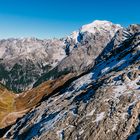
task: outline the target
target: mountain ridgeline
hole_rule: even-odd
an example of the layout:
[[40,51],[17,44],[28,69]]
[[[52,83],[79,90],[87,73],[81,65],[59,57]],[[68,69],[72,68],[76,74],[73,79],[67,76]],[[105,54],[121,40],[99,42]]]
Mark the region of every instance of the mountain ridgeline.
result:
[[[32,88],[34,84],[36,85],[40,84],[37,79],[42,79],[47,80],[51,78],[55,78],[59,76],[67,71],[73,71],[82,72],[87,69],[90,65],[93,65],[93,61],[112,38],[117,30],[122,27],[118,25],[114,25],[109,22],[103,22],[95,21],[94,23],[87,25],[83,26],[79,31],[75,32],[70,36],[62,39],[41,40],[34,38],[16,39],[0,40],[0,81],[12,90],[19,93],[27,90]],[[46,79],[43,78],[46,77]]]

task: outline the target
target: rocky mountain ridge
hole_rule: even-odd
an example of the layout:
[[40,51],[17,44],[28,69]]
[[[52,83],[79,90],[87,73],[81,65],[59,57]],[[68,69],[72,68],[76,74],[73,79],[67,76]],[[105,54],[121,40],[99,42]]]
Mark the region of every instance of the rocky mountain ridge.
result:
[[[91,30],[85,27],[90,25],[83,26],[77,33],[77,37],[72,35],[68,37],[61,39],[44,40],[40,40],[36,38],[11,39],[4,40],[0,40],[0,81],[12,90],[16,92],[20,92],[25,91],[32,88],[39,78],[46,73],[50,72],[53,68],[58,69],[58,71],[65,71],[66,68],[68,71],[71,69],[79,71],[85,67],[85,65],[80,68],[83,62],[88,66],[92,63],[95,53],[101,51],[100,47],[104,48],[104,47],[110,40],[112,35],[121,27],[110,22],[104,21],[96,21],[91,24]],[[91,35],[95,36],[94,32],[100,35],[95,35],[99,38],[104,37],[103,43],[98,44],[97,39],[91,40]],[[96,40],[95,44],[99,47],[93,48],[94,47],[89,45],[93,43]],[[85,42],[88,45],[85,49],[79,46],[85,46]],[[97,51],[89,52],[92,49],[98,49]],[[87,56],[87,61],[83,60],[84,54],[86,58]],[[76,40],[81,38],[78,43]],[[56,66],[61,62],[60,66]],[[80,66],[76,66],[78,62]],[[78,53],[82,54],[80,57]],[[70,53],[71,56],[67,57]],[[69,64],[67,62],[70,60]],[[72,65],[72,61],[74,61],[73,63]],[[94,33],[89,32],[91,31]]]

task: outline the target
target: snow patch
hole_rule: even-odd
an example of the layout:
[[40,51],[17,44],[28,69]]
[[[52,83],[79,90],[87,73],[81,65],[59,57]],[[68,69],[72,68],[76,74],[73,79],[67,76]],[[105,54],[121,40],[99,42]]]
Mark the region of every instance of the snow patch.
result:
[[109,71],[110,67],[108,67],[104,68],[101,72],[101,73],[105,73],[105,72]]
[[92,116],[94,114],[95,110],[94,108],[91,112],[86,115],[87,116]]
[[98,124],[99,121],[103,120],[105,112],[101,112],[101,113],[96,115],[96,120],[92,122],[96,122]]

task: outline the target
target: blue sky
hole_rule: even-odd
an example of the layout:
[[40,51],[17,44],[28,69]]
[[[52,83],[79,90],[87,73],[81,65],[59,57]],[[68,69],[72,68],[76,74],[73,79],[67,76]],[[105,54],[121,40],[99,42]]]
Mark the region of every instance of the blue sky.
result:
[[21,37],[32,37],[45,38],[62,37],[68,35],[73,31],[79,29],[83,25],[91,22],[96,19],[101,20],[108,20],[113,22],[122,24],[123,26],[127,26],[132,23],[140,23],[140,17],[139,13],[140,5],[140,0],[0,0],[0,38]]

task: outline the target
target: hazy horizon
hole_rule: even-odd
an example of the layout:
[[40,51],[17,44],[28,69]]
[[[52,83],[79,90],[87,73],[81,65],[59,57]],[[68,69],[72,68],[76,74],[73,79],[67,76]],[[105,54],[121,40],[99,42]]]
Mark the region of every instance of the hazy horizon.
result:
[[78,1],[72,0],[54,0],[56,1],[50,0],[26,0],[22,1],[16,0],[1,0],[0,5],[0,39],[30,37],[34,37],[42,39],[51,38],[59,38],[64,37],[68,35],[74,31],[79,29],[82,25],[90,23],[95,20],[106,20],[110,21],[114,23],[120,24],[123,26],[127,26],[133,23],[140,23],[139,12],[139,6],[140,2],[138,0],[120,1],[122,0],[115,1],[107,0],[109,1],[97,0],[88,0],[84,1],[76,0]]

